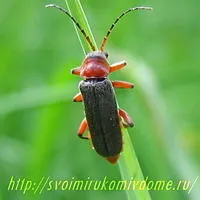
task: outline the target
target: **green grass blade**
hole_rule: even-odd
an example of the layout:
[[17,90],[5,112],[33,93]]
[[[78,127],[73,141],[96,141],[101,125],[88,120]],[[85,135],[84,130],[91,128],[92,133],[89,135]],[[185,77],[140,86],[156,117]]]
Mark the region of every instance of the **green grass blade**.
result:
[[[127,130],[123,129],[124,135],[124,143],[125,143],[122,155],[119,161],[119,167],[122,179],[125,180],[130,180],[130,179],[142,181],[144,178],[138,161]],[[71,1],[73,0],[66,0],[66,3],[71,13],[76,16],[80,23],[80,24],[92,40],[94,45],[96,46],[93,35],[90,28],[85,15],[83,9],[79,0]],[[149,200],[151,199],[149,194],[147,190],[141,190],[135,189],[137,190],[126,190],[127,198],[132,200],[136,199],[141,200]],[[81,39],[82,37],[81,38],[78,32],[78,36],[81,43],[81,45],[84,49],[84,53],[88,51],[88,45],[85,45],[85,40]]]
[[[133,180],[138,181],[140,182],[144,180],[144,177],[138,161],[137,156],[135,152],[128,132],[127,129],[124,129],[123,132],[123,138],[124,144],[123,151],[121,157],[118,162],[121,175],[123,180]],[[139,188],[139,184],[133,191],[132,187],[131,189],[126,191],[127,197],[128,199],[133,200],[131,199],[146,200],[151,200],[148,190],[144,189],[144,190]]]
[[[96,49],[97,49],[97,46],[94,37],[92,33],[86,17],[81,4],[79,0],[65,0],[66,3],[69,11],[77,20],[81,26],[85,31],[87,35],[88,35]],[[88,54],[86,53],[92,50],[91,49],[85,38],[82,35],[79,30],[78,30],[76,25],[74,24],[75,29],[80,42],[82,48],[84,52],[84,54]]]

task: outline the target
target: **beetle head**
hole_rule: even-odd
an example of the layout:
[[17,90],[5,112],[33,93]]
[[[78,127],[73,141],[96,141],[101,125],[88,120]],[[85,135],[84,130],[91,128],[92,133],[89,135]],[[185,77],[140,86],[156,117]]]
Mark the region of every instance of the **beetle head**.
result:
[[100,51],[93,51],[88,53],[81,66],[80,76],[84,78],[88,78],[107,77],[108,73],[109,75],[110,67],[107,60],[108,54],[104,52]]
[[108,57],[108,53],[107,52],[99,51],[91,51],[93,52],[89,52],[86,57],[86,59],[93,58],[97,58],[107,60]]

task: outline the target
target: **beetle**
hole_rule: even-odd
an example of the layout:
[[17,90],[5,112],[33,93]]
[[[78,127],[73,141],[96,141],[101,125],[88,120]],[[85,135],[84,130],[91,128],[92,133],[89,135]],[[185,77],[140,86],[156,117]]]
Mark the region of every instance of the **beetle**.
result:
[[[116,163],[122,150],[122,134],[121,127],[130,127],[135,126],[131,118],[127,112],[118,107],[115,95],[114,88],[132,88],[135,86],[133,84],[128,82],[122,81],[111,81],[108,79],[108,75],[113,72],[119,70],[127,65],[126,61],[122,61],[111,65],[108,62],[108,54],[104,50],[105,45],[113,29],[120,19],[128,13],[132,11],[139,10],[151,10],[151,7],[139,7],[131,8],[122,13],[114,22],[110,27],[105,37],[104,38],[99,50],[98,51],[92,43],[90,38],[82,28],[75,18],[66,10],[54,4],[50,4],[45,7],[53,7],[58,9],[66,14],[76,25],[83,35],[90,46],[92,51],[87,54],[80,67],[72,69],[72,74],[77,75],[84,79],[79,83],[80,92],[73,99],[74,102],[84,102],[85,117],[81,123],[78,132],[78,136],[83,139],[91,139],[93,146],[97,153],[107,159],[111,163]],[[89,132],[88,136],[83,136],[83,135],[89,128]]]

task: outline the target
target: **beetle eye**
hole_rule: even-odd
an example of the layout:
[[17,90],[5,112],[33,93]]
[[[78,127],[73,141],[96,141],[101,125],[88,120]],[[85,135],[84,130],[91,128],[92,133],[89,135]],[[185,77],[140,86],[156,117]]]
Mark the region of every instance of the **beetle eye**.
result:
[[104,52],[106,58],[108,58],[108,53],[106,52]]

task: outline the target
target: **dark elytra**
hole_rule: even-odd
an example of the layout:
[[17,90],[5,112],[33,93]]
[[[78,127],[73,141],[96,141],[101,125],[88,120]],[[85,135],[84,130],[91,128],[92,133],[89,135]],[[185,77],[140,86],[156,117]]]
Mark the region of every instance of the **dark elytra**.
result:
[[119,154],[122,148],[122,136],[120,126],[116,100],[114,91],[112,85],[111,81],[106,78],[98,79],[88,79],[80,82],[80,89],[83,96],[84,102],[85,112],[90,132],[93,145],[96,151],[101,155],[105,157],[114,156]]
[[82,121],[78,130],[78,136],[83,139],[91,139],[82,135],[89,129],[94,148],[98,153],[104,157],[110,162],[114,164],[119,157],[120,153],[122,149],[122,136],[120,126],[123,125],[126,127],[131,127],[134,125],[132,120],[128,113],[122,109],[118,108],[113,87],[120,88],[134,88],[134,84],[122,81],[109,81],[107,78],[110,73],[118,70],[126,66],[126,61],[123,61],[110,65],[107,59],[109,55],[104,51],[105,45],[111,33],[115,26],[120,20],[124,16],[132,11],[139,10],[152,10],[152,7],[140,7],[130,8],[123,12],[117,17],[108,30],[98,50],[95,45],[94,45],[90,37],[80,25],[76,19],[66,10],[54,4],[50,4],[45,7],[53,7],[58,9],[64,13],[72,20],[83,35],[88,43],[92,51],[88,53],[81,65],[82,66],[77,67],[72,70],[72,74],[78,75],[86,80],[80,82],[80,87],[81,93],[79,93],[72,99],[76,102],[84,101],[85,112],[86,118],[82,120]]

